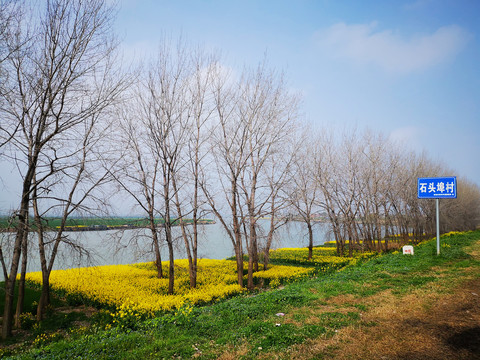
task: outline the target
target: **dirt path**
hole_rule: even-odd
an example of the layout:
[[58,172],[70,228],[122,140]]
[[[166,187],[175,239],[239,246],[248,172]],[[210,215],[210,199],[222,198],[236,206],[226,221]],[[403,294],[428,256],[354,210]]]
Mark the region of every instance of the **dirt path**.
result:
[[377,324],[369,328],[355,329],[349,328],[339,336],[339,350],[332,353],[334,359],[399,359],[410,360],[463,359],[467,360],[480,359],[480,277],[469,281],[458,288],[451,294],[438,297],[431,294],[416,293],[393,301],[388,294],[384,294],[382,301],[392,300],[390,303],[377,307],[365,316],[364,321]]
[[[369,298],[357,299],[350,297],[340,297],[334,300],[339,305],[355,302],[364,305],[369,309],[362,314],[362,325],[343,328],[332,338],[328,340],[316,339],[300,346],[292,352],[292,359],[312,359],[357,360],[361,359],[398,360],[471,360],[480,359],[480,268],[465,269],[461,281],[451,288],[451,274],[442,281],[436,282],[403,296],[393,295],[389,290]],[[469,252],[480,260],[480,241]],[[437,276],[442,277],[441,273]]]

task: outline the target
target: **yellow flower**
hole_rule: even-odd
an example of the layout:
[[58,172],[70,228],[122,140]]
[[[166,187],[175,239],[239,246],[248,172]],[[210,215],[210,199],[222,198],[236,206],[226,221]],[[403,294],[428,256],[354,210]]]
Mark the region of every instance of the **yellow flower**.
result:
[[[184,313],[191,310],[189,306],[208,303],[247,291],[237,284],[236,261],[203,259],[198,260],[197,281],[197,288],[191,290],[188,267],[188,260],[175,260],[175,293],[168,295],[168,278],[157,278],[156,268],[153,262],[124,265],[111,265],[51,271],[50,282],[52,289],[61,291],[73,296],[101,306],[116,308],[115,312],[110,314],[114,323],[118,323],[126,319],[150,316],[160,311],[167,311],[175,309]],[[269,252],[271,259],[279,259],[304,266],[271,265],[268,270],[255,272],[253,276],[256,281],[263,281],[273,287],[311,275],[319,269],[328,271],[340,268],[370,254],[364,253],[352,258],[336,256],[334,248],[314,248],[312,260],[308,260],[308,248],[298,249],[286,248]],[[43,283],[41,272],[27,273],[27,280],[39,284]],[[165,262],[162,266],[167,267],[169,262]]]
[[[200,259],[198,263],[197,289],[189,289],[188,260],[175,260],[175,291],[174,295],[168,295],[168,278],[157,279],[154,263],[144,263],[129,265],[112,265],[52,271],[50,281],[52,288],[64,291],[71,295],[75,295],[101,305],[105,305],[118,308],[113,318],[122,318],[139,314],[153,314],[159,311],[166,311],[179,308],[187,301],[192,304],[206,303],[245,291],[236,282],[236,265],[235,261]],[[27,280],[41,284],[42,280],[41,272],[27,273]]]

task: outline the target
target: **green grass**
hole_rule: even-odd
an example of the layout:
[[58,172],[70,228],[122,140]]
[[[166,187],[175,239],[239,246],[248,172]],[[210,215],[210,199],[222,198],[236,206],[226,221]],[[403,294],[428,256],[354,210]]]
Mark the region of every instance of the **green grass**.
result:
[[[36,305],[38,300],[40,296],[41,291],[37,289],[26,287],[25,291],[24,312],[36,313]],[[3,316],[5,297],[5,283],[0,281],[0,311]],[[15,294],[14,307],[16,308],[17,304],[18,288],[17,286],[15,289]]]
[[[280,354],[287,358],[292,345],[300,344],[311,338],[329,338],[337,331],[348,326],[373,326],[362,322],[361,313],[366,310],[366,306],[349,303],[324,308],[331,298],[340,295],[349,295],[355,297],[373,296],[387,289],[399,295],[442,281],[453,285],[463,276],[467,276],[472,267],[479,268],[480,263],[465,252],[465,248],[480,239],[480,231],[442,238],[442,253],[437,257],[435,240],[416,246],[414,256],[392,253],[380,256],[360,264],[348,266],[340,271],[291,284],[280,289],[236,297],[213,305],[201,307],[186,307],[176,312],[153,318],[128,326],[109,327],[100,313],[92,321],[93,326],[80,332],[65,333],[37,342],[36,346],[27,348],[11,358],[32,359],[127,359],[184,358],[215,359],[227,350],[240,359],[255,359],[265,352]],[[286,316],[276,316],[282,312]]]
[[[33,285],[27,283],[25,288],[24,305],[23,311],[26,313],[36,314],[37,307],[41,292],[41,285]],[[4,309],[4,305],[5,297],[4,299],[5,289],[5,283],[0,281],[0,309],[2,315],[3,313]],[[53,294],[51,298],[51,303],[52,307],[57,307],[66,305],[66,303],[61,299]],[[16,308],[17,304],[18,288],[18,281],[15,290],[14,307]]]

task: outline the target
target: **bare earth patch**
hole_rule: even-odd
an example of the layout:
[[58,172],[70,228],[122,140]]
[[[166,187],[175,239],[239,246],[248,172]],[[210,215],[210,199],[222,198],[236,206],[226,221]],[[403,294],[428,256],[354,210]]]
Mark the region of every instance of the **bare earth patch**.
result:
[[350,328],[343,330],[338,339],[339,351],[335,351],[332,358],[339,359],[402,359],[406,360],[451,359],[463,359],[467,360],[480,359],[480,278],[476,278],[456,289],[453,294],[445,295],[439,295],[417,293],[396,299],[384,294],[381,299],[376,299],[383,304],[375,308],[364,317],[364,321],[373,321],[377,326],[358,329]]

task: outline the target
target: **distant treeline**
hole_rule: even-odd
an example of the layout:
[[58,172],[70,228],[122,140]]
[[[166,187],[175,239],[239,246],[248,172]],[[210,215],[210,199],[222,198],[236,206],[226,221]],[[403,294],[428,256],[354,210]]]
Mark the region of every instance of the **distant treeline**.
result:
[[[63,231],[96,231],[120,229],[126,229],[145,228],[149,226],[149,222],[148,219],[137,217],[94,217],[90,218],[69,218],[66,223]],[[15,232],[19,220],[4,216],[0,218],[0,232]],[[48,217],[43,219],[43,224],[45,228],[52,231],[58,229],[61,225],[61,219],[53,217]],[[216,223],[211,219],[201,219],[197,222],[203,225]],[[162,218],[157,218],[155,221],[156,225],[160,227],[165,224],[165,220]],[[179,220],[171,218],[170,221],[172,225],[179,225]],[[185,219],[182,221],[186,224],[191,224],[193,219]],[[35,231],[35,224],[31,220],[31,231]]]

